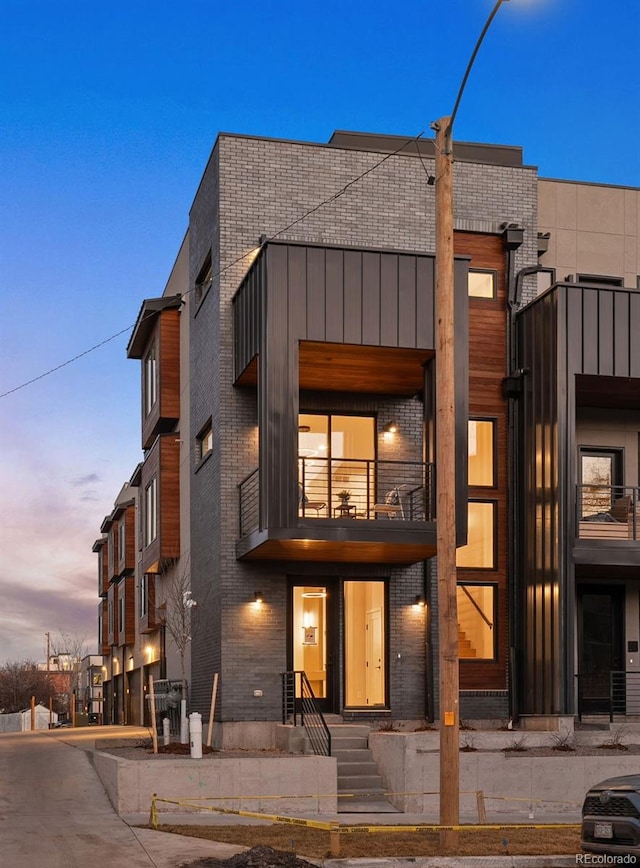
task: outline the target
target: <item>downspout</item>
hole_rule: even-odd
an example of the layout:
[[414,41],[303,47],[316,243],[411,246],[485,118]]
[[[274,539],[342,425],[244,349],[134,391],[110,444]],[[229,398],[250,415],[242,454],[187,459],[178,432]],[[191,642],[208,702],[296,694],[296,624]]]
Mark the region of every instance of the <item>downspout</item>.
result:
[[423,561],[423,577],[424,597],[426,604],[426,613],[425,636],[426,641],[425,656],[425,718],[428,723],[433,723],[435,719],[434,692],[433,642],[432,631],[433,616],[432,595],[432,585],[430,561]]
[[515,321],[515,312],[519,299],[519,289],[523,283],[518,282],[521,272],[516,277],[515,268],[515,254],[524,241],[524,229],[513,223],[503,223],[502,228],[503,243],[506,254],[506,281],[507,301],[506,324],[506,377],[502,392],[508,400],[507,414],[508,436],[508,493],[509,507],[507,511],[508,531],[507,560],[509,615],[508,623],[509,635],[509,653],[507,662],[508,705],[509,726],[518,716],[517,681],[515,670],[516,663],[515,652],[517,645],[517,607],[515,603],[515,572],[519,554],[516,530],[517,526],[517,452],[517,398],[507,386],[516,368]]

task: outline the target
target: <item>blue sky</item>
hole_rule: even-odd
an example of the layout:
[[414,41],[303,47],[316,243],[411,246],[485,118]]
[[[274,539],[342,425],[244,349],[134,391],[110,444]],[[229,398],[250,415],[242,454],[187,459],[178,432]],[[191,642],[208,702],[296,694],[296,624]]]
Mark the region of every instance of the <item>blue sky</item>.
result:
[[[315,4],[239,2],[113,2],[106,5],[66,1],[0,0],[0,393],[10,390],[134,323],[142,299],[161,294],[187,225],[189,208],[217,132],[224,131],[325,142],[336,128],[414,136],[451,110],[470,53],[494,0],[406,1],[399,6],[374,0]],[[140,460],[139,365],[125,358],[126,333],[92,354],[0,400],[0,659],[44,659],[45,630],[86,634],[90,651],[96,643],[97,563],[91,547],[119,489]],[[606,4],[592,0],[511,0],[500,9],[474,66],[456,122],[456,139],[523,145],[526,163],[538,165],[541,176],[639,186],[640,74],[636,51],[640,34],[640,4],[635,0]]]

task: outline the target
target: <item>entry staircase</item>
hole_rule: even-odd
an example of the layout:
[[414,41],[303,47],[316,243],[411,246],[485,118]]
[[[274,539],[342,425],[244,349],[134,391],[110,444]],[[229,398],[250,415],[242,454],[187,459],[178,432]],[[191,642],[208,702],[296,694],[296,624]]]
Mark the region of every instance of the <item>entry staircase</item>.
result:
[[331,754],[337,761],[338,812],[348,813],[395,813],[399,811],[391,804],[386,796],[382,778],[368,744],[370,727],[365,725],[334,723],[328,720],[328,724],[331,735]]

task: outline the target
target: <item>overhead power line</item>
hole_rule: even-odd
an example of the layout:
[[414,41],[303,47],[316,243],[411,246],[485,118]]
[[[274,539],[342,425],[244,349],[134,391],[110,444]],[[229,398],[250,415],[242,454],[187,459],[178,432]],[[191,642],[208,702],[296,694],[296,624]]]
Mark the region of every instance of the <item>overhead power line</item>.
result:
[[[348,182],[336,192],[312,207],[276,232],[264,239],[262,244],[274,240],[294,227],[322,208],[336,200],[347,193],[351,187],[373,172],[391,158],[402,152],[408,145],[421,139],[425,132],[424,130],[415,136],[405,141],[394,151],[387,154],[376,163]],[[136,323],[132,323],[119,331],[72,357],[34,377],[0,394],[0,400],[39,381],[99,349],[132,329]],[[239,256],[210,276],[212,281],[234,266],[245,259],[254,252],[255,248]],[[416,148],[428,178],[428,183],[432,183],[423,161],[419,148]],[[183,297],[195,291],[194,287],[182,293]]]

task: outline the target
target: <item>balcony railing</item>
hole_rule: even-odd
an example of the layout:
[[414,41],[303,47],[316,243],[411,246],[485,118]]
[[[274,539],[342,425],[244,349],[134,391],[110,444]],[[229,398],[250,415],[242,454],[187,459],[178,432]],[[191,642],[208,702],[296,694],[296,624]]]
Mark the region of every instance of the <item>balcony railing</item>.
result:
[[[299,456],[298,461],[298,518],[306,520],[394,520],[420,522],[433,521],[435,514],[434,465],[423,462],[364,459],[330,458]],[[260,494],[258,469],[256,469],[239,484],[240,512],[240,533],[241,537],[259,528],[259,514]]]
[[616,540],[635,541],[640,540],[640,488],[636,486],[577,485],[577,538],[582,539],[612,541]]
[[612,723],[615,715],[640,715],[640,672],[618,671],[604,671],[597,673],[577,676],[578,684],[578,714],[580,721],[584,715],[594,715],[599,714],[608,715]]

